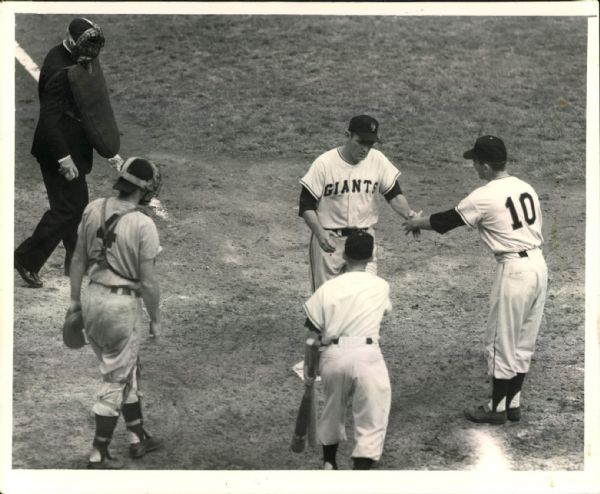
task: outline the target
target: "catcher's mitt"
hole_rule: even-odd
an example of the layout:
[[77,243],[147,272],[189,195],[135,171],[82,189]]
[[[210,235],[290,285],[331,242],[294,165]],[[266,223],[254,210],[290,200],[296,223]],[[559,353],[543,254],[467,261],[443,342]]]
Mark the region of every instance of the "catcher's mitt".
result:
[[82,348],[86,343],[83,331],[84,325],[82,313],[81,309],[73,312],[67,312],[62,330],[63,341],[68,348],[75,349]]

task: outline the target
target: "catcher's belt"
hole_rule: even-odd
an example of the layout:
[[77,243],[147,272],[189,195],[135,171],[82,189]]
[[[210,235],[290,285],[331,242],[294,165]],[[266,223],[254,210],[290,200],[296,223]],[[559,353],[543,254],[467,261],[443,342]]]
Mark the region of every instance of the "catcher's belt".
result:
[[88,64],[88,68],[78,64],[68,67],[67,72],[69,81],[74,98],[81,114],[81,121],[87,137],[91,144],[102,157],[111,158],[118,153],[120,146],[120,135],[110,102],[108,91],[99,60],[95,59]]

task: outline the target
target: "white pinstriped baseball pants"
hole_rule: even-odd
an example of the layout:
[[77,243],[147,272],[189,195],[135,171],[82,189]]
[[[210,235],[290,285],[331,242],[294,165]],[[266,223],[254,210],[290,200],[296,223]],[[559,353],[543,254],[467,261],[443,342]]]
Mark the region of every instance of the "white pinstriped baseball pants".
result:
[[[335,239],[336,250],[332,253],[325,252],[320,246],[317,237],[313,234],[311,234],[309,249],[309,255],[310,273],[313,292],[317,290],[323,283],[343,273],[346,265],[343,255],[347,237],[336,236]],[[373,255],[373,260],[367,264],[366,271],[377,275],[377,248],[374,244]],[[374,237],[374,230],[370,228],[367,231]]]
[[541,249],[528,250],[528,256],[501,260],[497,265],[495,278],[490,297],[490,308],[485,339],[489,374],[498,379],[511,379],[518,373],[528,373],[542,318],[547,288],[547,268]]
[[320,374],[322,379],[325,401],[324,408],[320,417],[317,429],[319,441],[325,445],[335,444],[347,439],[345,423],[347,407],[351,405],[354,421],[354,433],[355,445],[351,457],[363,457],[378,461],[382,453],[391,405],[391,387],[388,371],[379,346],[375,344],[364,344],[349,346],[331,344],[320,355]]

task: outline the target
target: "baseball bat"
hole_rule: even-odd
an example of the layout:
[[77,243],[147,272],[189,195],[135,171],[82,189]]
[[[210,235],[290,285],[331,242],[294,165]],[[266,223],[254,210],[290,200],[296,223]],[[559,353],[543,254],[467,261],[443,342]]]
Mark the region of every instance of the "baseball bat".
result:
[[[316,445],[316,404],[314,394],[314,381],[309,384],[305,384],[305,388],[297,415],[294,431],[291,444],[291,450],[296,453],[302,452],[306,446],[307,437],[311,446]],[[309,338],[306,342],[305,349],[304,370],[305,376],[312,378],[316,377],[316,371],[318,364],[318,346],[313,338]]]
[[314,402],[314,386],[306,386],[297,415],[295,427],[291,445],[291,450],[296,453],[302,452],[305,448],[311,412]]

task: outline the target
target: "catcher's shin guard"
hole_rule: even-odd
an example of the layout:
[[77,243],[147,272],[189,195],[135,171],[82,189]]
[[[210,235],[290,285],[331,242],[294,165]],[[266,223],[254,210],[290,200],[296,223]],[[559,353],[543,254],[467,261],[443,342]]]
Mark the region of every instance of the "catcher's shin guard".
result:
[[95,435],[93,442],[93,447],[100,453],[102,462],[108,455],[108,447],[112,439],[113,433],[116,427],[118,419],[118,416],[105,416],[96,414],[95,417],[96,428]]
[[141,406],[141,402],[138,401],[133,403],[124,403],[122,407],[123,416],[126,423],[127,430],[134,433],[139,439],[139,441],[145,440],[146,434],[143,425],[143,419]]

